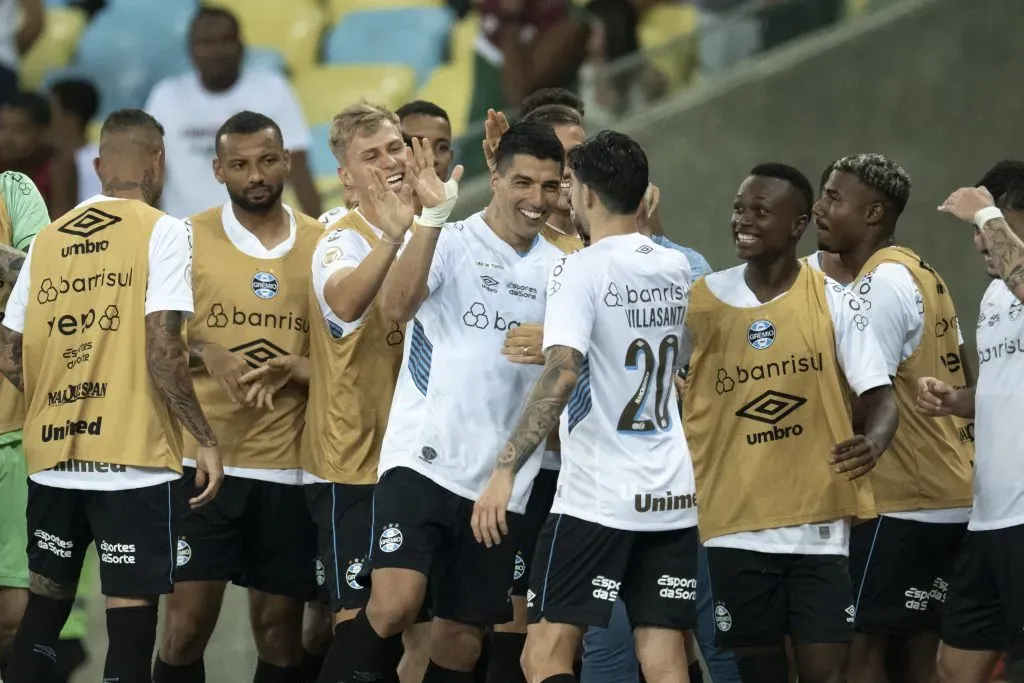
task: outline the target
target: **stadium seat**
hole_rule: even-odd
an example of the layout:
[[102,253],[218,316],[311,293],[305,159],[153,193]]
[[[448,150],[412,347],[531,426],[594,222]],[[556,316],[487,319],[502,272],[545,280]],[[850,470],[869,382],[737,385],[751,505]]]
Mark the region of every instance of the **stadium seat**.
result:
[[34,91],[40,86],[47,71],[64,67],[69,63],[75,52],[76,43],[86,23],[86,16],[80,9],[66,7],[49,7],[46,11],[46,16],[44,29],[40,37],[22,61],[20,68],[20,79],[23,87]]
[[68,7],[70,0],[45,0],[44,5],[45,8],[59,8]]
[[400,65],[350,66],[317,66],[298,74],[293,81],[293,86],[302,105],[307,119],[312,125],[330,122],[335,114],[345,107],[362,99],[394,109],[409,101],[414,89],[415,74],[411,68]]
[[323,123],[311,127],[312,142],[309,151],[309,163],[311,175],[315,178],[332,176],[336,177],[338,164],[329,147],[329,139],[330,123]]
[[243,40],[249,45],[276,49],[281,54],[292,73],[297,74],[316,63],[324,21],[323,9],[312,0],[210,0],[204,4],[222,7],[231,11],[238,17],[242,26]]
[[401,9],[417,7],[441,7],[445,4],[443,0],[325,0],[332,21],[336,22],[349,12],[368,10]]
[[473,12],[462,19],[452,28],[450,57],[451,61],[457,64],[472,64],[476,54],[475,42],[480,32],[480,19],[478,14]]
[[465,133],[467,126],[472,94],[472,72],[471,65],[467,68],[460,65],[452,64],[442,66],[435,70],[427,84],[417,92],[416,98],[436,103],[448,112],[452,128],[453,137],[459,137]]
[[696,63],[696,48],[695,39],[698,19],[696,9],[690,4],[677,3],[656,5],[643,15],[638,31],[642,50],[653,50],[650,60],[652,65],[668,79],[670,91],[684,87],[694,72]]
[[[158,10],[160,4],[168,2],[168,0],[105,0],[105,7],[119,9],[123,8],[149,10],[151,9]],[[198,0],[172,0],[176,4],[185,7],[193,11],[198,4]]]
[[411,9],[353,12],[346,15],[328,34],[325,44],[325,62],[331,64],[361,64],[398,63],[408,65],[416,71],[416,85],[424,85],[434,69],[443,62],[454,15],[449,8],[420,7]]

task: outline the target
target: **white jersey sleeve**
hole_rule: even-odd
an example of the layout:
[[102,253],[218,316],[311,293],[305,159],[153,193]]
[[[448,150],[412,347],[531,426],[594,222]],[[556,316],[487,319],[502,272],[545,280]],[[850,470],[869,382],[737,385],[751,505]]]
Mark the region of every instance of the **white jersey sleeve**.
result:
[[871,389],[891,384],[884,356],[865,311],[866,306],[846,288],[826,276],[826,296],[835,331],[837,359],[849,385],[856,395],[860,395]]
[[29,248],[21,270],[9,297],[3,319],[3,325],[14,332],[23,333],[24,328],[30,278],[30,272],[34,241]]
[[327,284],[331,277],[340,270],[355,268],[369,255],[371,248],[368,242],[355,230],[338,230],[319,241],[312,258],[312,284],[321,314],[335,338],[340,338],[357,330],[365,321],[368,310],[358,321],[344,322],[335,314],[326,301],[324,291]]
[[896,263],[883,263],[852,285],[851,291],[860,298],[884,357],[889,375],[894,377],[900,364],[911,355],[920,343],[923,326],[923,299],[909,271],[904,265]]
[[151,234],[149,248],[149,278],[147,284],[145,311],[147,315],[157,311],[181,311],[188,317],[194,312],[192,280],[192,253],[193,247],[191,223],[173,218],[167,214],[159,218]]
[[329,227],[347,214],[349,210],[343,206],[337,206],[326,211],[318,217],[318,221],[325,226],[325,228]]
[[588,354],[594,324],[597,276],[576,259],[570,261],[568,256],[560,259],[553,268],[548,283],[543,336],[543,351],[553,346],[565,346],[575,349],[584,355]]
[[[465,229],[462,223],[447,224],[440,230],[429,270],[427,283],[430,296],[445,282],[449,268],[458,266],[459,260],[453,250],[454,237],[450,231],[455,230],[461,230]],[[436,228],[416,227],[420,230],[432,230]]]

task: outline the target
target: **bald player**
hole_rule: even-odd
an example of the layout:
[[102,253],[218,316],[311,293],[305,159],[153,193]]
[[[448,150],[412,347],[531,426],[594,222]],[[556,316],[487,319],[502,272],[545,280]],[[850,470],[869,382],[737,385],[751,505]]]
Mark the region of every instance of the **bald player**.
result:
[[93,542],[99,550],[102,592],[107,598],[108,650],[103,680],[129,682],[148,681],[156,633],[158,596],[171,592],[175,560],[175,528],[185,490],[181,484],[183,448],[181,424],[198,443],[196,485],[204,489],[189,504],[197,507],[214,499],[223,476],[216,438],[200,406],[192,382],[181,325],[194,309],[190,282],[191,238],[188,226],[154,208],[162,190],[164,174],[162,127],[152,117],[138,110],[118,110],[105,120],[96,168],[104,190],[42,230],[32,245],[9,302],[0,336],[0,372],[25,395],[27,409],[23,439],[29,477],[28,513],[30,585],[29,604],[12,647],[7,683],[36,683],[48,677],[58,635],[71,610],[86,549]]

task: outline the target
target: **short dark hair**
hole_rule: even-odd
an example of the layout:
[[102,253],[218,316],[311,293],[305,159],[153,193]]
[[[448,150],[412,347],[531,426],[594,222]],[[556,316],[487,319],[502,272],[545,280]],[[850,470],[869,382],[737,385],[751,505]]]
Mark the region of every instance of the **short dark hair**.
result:
[[789,183],[797,190],[802,201],[802,210],[804,214],[810,216],[814,200],[814,194],[809,180],[803,173],[793,166],[781,163],[769,162],[756,165],[749,173],[754,176],[779,179]]
[[191,37],[198,23],[204,19],[213,18],[218,18],[227,19],[233,24],[236,36],[241,37],[241,25],[236,15],[226,8],[214,6],[200,5],[192,19],[189,30],[189,37]]
[[283,135],[277,123],[270,118],[260,113],[244,110],[233,115],[224,122],[217,131],[215,139],[215,149],[219,154],[221,137],[225,135],[251,135],[269,129],[273,130],[277,138],[283,143]]
[[49,102],[43,97],[36,93],[23,91],[18,92],[3,105],[10,108],[20,109],[26,111],[34,124],[45,127],[50,125],[51,121],[51,111]]
[[1024,211],[1024,161],[1004,160],[999,162],[989,169],[975,185],[977,187],[984,187],[990,192],[1000,208],[1013,211]]
[[823,192],[824,188],[828,181],[834,169],[835,161],[828,164],[823,171],[820,179],[819,192]]
[[575,92],[562,88],[544,88],[533,93],[522,100],[520,107],[520,116],[525,119],[531,111],[543,106],[555,104],[571,108],[579,113],[580,117],[585,116],[585,106],[583,101]]
[[50,92],[63,109],[73,114],[84,123],[90,122],[95,116],[99,107],[99,94],[95,86],[89,80],[78,78],[69,78],[57,81],[50,88]]
[[409,116],[418,115],[441,118],[450,124],[450,119],[448,113],[441,107],[435,103],[423,100],[415,100],[401,106],[395,113],[402,120]]
[[882,154],[863,153],[844,157],[834,163],[833,170],[854,175],[860,182],[882,194],[894,209],[897,217],[903,212],[909,200],[911,188],[911,179],[903,168]]
[[548,104],[536,108],[530,111],[522,120],[524,121],[541,123],[553,126],[583,126],[583,118],[578,111],[565,105],[557,104]]
[[101,128],[101,139],[109,134],[122,132],[134,129],[149,129],[158,133],[160,137],[164,137],[164,128],[157,120],[145,111],[138,109],[120,109],[108,114]]
[[593,191],[610,212],[621,215],[635,213],[643,200],[649,184],[649,169],[647,157],[640,145],[627,135],[613,131],[604,131],[571,149],[568,154],[568,163],[578,181]]
[[543,160],[557,161],[561,167],[564,163],[564,150],[561,143],[550,126],[533,122],[519,122],[511,126],[502,137],[495,155],[496,166],[499,173],[504,174],[512,163],[514,157],[518,155],[528,156]]

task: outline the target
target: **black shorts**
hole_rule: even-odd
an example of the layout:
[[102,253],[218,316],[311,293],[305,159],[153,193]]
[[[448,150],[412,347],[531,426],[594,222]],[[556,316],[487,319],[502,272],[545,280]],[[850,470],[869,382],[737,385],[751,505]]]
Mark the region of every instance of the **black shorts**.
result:
[[854,613],[848,560],[845,556],[768,553],[746,550],[705,546],[709,572],[716,630],[716,646],[728,649],[774,645],[780,643],[789,634],[797,644],[842,643],[852,641]]
[[538,538],[552,506],[556,492],[559,472],[554,470],[541,469],[535,479],[523,518],[522,529],[518,539],[514,578],[513,596],[526,597],[529,586],[529,578]]
[[[226,475],[217,497],[210,503],[185,515],[178,531],[178,551],[176,581],[230,581],[240,586],[303,600],[316,598],[316,532],[306,504],[303,486],[268,482]],[[185,468],[185,480],[194,487],[195,468]]]
[[27,509],[28,561],[30,571],[65,586],[77,586],[88,546],[94,541],[100,561],[100,576],[103,595],[110,597],[147,597],[170,593],[173,586],[176,556],[175,535],[181,513],[187,506],[186,491],[182,479],[141,488],[112,491],[93,491],[52,487],[29,481]]
[[1024,647],[1024,528],[1024,524],[995,530],[967,531],[954,564],[942,621],[942,641],[958,649],[978,651],[1007,651],[1018,654]]
[[372,511],[375,485],[350,485],[330,483],[318,483],[304,486],[309,510],[316,524],[319,562],[317,581],[327,589],[332,612],[357,609],[365,606],[370,593],[358,580],[373,541],[372,528]]
[[855,630],[859,633],[908,637],[939,630],[942,605],[945,601],[950,573],[966,529],[966,524],[930,523],[886,517],[879,517],[853,527],[850,539],[850,569],[855,608]]
[[550,622],[581,626],[607,627],[614,603],[620,597],[624,600],[631,627],[656,627],[685,630],[696,627],[696,587],[698,536],[697,527],[679,530],[642,532],[613,529],[566,515],[552,513],[546,520],[537,543],[536,556],[541,559],[531,569],[528,613],[531,624],[544,619]]
[[373,502],[374,540],[365,574],[370,570],[389,568],[411,569],[428,577],[430,581],[431,615],[443,619],[482,626],[505,623],[512,619],[511,596],[515,565],[516,535],[521,529],[522,515],[509,513],[507,517],[512,537],[489,549],[474,539],[470,523],[475,502],[451,492],[411,469],[399,467],[386,472],[377,484]]

